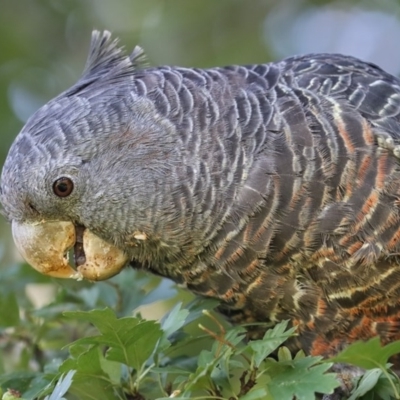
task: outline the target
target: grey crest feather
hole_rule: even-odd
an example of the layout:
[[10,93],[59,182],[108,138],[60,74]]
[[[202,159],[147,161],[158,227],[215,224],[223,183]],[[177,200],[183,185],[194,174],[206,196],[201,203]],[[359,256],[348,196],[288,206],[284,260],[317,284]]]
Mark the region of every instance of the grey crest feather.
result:
[[147,58],[144,51],[140,46],[136,46],[129,57],[123,47],[118,45],[119,39],[113,39],[109,31],[100,32],[95,29],[92,33],[92,37],[88,56],[84,70],[80,78],[75,85],[74,85],[61,96],[70,96],[83,90],[101,77],[102,84],[106,85],[107,81],[111,85],[127,76],[131,76],[137,70],[147,65]]
[[136,45],[129,58],[135,70],[141,69],[147,67],[149,64],[147,56],[145,52],[141,46]]
[[109,72],[112,69],[117,66],[124,66],[130,68],[132,65],[129,58],[125,53],[123,47],[117,45],[120,40],[111,38],[111,33],[108,31],[99,32],[101,31],[94,30],[92,33],[92,37],[88,56],[82,77],[97,77]]

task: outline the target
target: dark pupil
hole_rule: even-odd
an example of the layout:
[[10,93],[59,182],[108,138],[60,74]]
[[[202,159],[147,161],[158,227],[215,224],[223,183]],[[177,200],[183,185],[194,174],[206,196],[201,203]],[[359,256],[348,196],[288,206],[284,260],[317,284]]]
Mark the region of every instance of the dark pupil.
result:
[[55,181],[53,186],[53,190],[56,195],[60,197],[66,197],[70,195],[72,191],[74,186],[72,180],[66,177],[62,177]]
[[69,189],[68,184],[65,182],[59,182],[57,186],[58,191],[59,191],[63,193],[67,192]]

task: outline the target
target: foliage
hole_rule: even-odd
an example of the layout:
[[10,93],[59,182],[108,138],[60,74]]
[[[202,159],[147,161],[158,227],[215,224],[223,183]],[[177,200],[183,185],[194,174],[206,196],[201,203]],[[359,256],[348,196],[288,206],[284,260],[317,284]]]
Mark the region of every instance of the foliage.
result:
[[[296,332],[283,322],[268,330],[261,340],[245,341],[246,332],[243,326],[230,327],[213,309],[218,305],[215,301],[189,298],[166,281],[137,271],[127,270],[110,281],[95,283],[49,280],[32,271],[28,266],[16,264],[0,271],[0,303],[2,311],[0,315],[0,385],[4,399],[35,399],[56,400],[69,399],[130,400],[178,398],[183,399],[230,399],[253,400],[257,399],[302,400],[314,399],[317,393],[331,393],[339,384],[334,374],[328,371],[333,362],[348,363],[367,369],[355,384],[349,399],[383,399],[399,398],[400,388],[399,379],[390,371],[389,357],[400,351],[400,342],[382,348],[375,339],[365,343],[356,343],[328,363],[319,357],[306,357],[301,351],[293,357],[283,343]],[[24,290],[27,282],[35,282],[40,297],[45,284],[57,289],[50,303],[36,309]],[[140,313],[144,306],[165,297],[170,297],[171,308],[160,321],[145,320]]]

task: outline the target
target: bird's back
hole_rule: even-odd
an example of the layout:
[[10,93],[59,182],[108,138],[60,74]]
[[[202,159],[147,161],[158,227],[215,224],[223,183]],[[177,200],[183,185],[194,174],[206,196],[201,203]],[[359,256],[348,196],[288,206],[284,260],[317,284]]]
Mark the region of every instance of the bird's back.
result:
[[288,318],[299,327],[300,337],[292,344],[315,354],[331,354],[350,341],[381,335],[384,342],[399,338],[400,304],[400,269],[398,262],[400,231],[399,201],[400,197],[400,82],[377,67],[346,56],[322,54],[290,58],[275,64],[227,67],[204,70],[166,67],[145,70],[137,74],[134,81],[136,93],[153,101],[158,113],[172,122],[178,133],[188,179],[181,181],[182,190],[176,194],[176,203],[190,228],[187,255],[190,248],[200,249],[191,261],[170,265],[161,263],[153,269],[173,278],[199,294],[220,298],[223,302],[221,309],[235,321],[276,321]]

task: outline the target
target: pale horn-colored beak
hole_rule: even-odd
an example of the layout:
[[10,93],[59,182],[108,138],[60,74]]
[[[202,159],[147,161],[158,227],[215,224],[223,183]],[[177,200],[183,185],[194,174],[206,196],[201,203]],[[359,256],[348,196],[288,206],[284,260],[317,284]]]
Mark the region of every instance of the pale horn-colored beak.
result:
[[86,261],[75,269],[70,266],[68,260],[68,251],[76,244],[76,231],[73,223],[64,221],[48,221],[32,224],[12,221],[12,230],[14,241],[23,258],[34,268],[43,274],[59,278],[87,279],[94,281],[107,279],[120,272],[128,261],[127,255],[120,249],[108,243],[86,229],[83,234],[83,249]]

